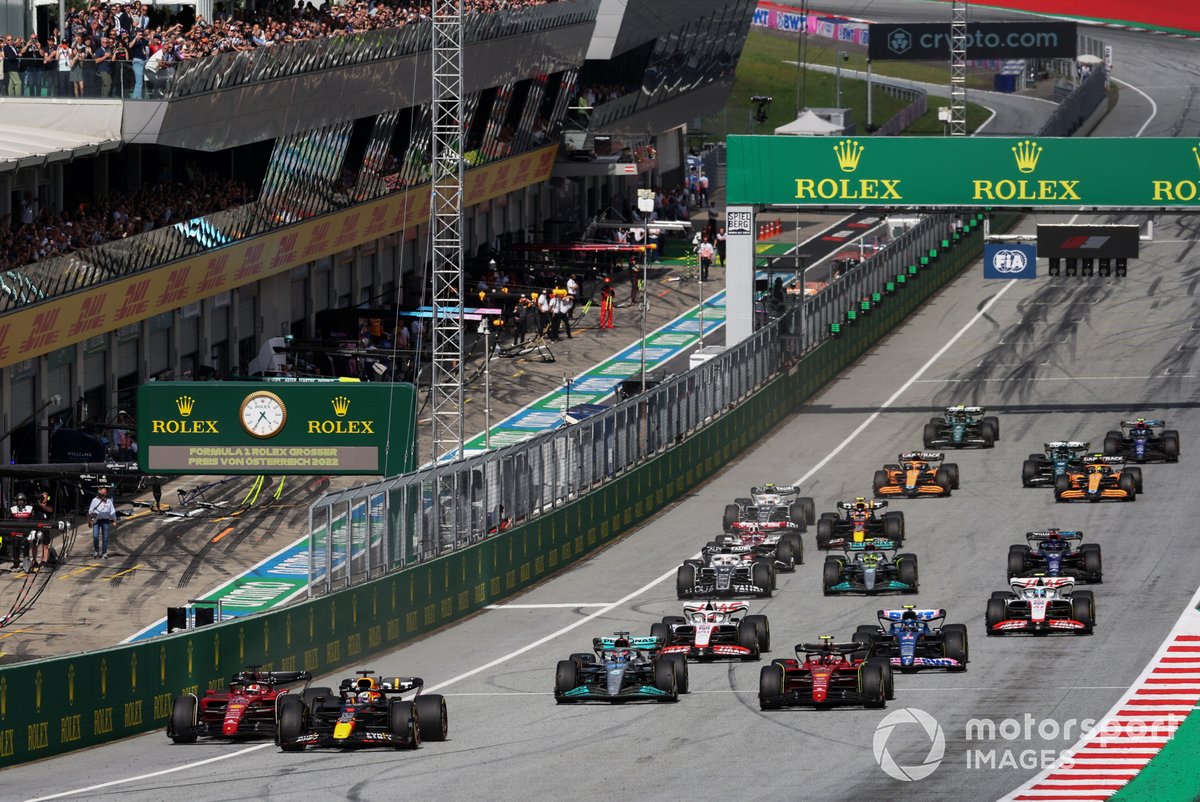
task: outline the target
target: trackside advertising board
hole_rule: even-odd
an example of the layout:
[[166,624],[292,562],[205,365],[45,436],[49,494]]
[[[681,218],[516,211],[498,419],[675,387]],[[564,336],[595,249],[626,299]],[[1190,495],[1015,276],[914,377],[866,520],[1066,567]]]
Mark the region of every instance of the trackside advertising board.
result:
[[[1006,21],[1002,22],[968,22],[966,37],[967,59],[1075,58],[1077,51],[1076,22],[1055,22]],[[868,57],[873,60],[907,60],[948,61],[950,57],[950,26],[943,23],[871,23],[869,27]]]
[[1036,278],[1036,261],[1037,253],[1035,245],[1007,243],[984,245],[984,279],[1029,279]]
[[[729,136],[727,203],[796,205],[814,207],[896,207],[1129,208],[1179,209],[1200,206],[1200,143],[1194,138],[1120,138],[874,137],[856,138],[761,136]],[[1136,169],[1116,169],[1120,165],[1136,165]]]

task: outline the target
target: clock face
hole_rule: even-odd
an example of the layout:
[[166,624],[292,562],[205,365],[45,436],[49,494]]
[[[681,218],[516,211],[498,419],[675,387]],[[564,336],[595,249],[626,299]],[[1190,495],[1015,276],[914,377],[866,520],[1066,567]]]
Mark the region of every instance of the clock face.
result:
[[242,403],[240,417],[243,427],[250,435],[260,438],[271,438],[281,431],[286,421],[286,408],[281,399],[275,394],[270,392],[261,391],[250,394]]

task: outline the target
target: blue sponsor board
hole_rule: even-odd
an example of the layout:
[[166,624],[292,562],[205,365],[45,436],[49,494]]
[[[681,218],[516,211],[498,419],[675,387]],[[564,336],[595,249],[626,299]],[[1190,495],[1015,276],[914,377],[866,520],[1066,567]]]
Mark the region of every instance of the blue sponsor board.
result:
[[984,258],[984,279],[1029,279],[1036,278],[1036,246],[1031,244],[1006,243],[985,245]]

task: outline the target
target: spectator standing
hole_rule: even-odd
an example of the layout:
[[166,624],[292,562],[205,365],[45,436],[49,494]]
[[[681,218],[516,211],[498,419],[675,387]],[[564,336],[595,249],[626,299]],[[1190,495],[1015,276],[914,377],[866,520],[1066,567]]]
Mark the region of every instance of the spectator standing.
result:
[[21,61],[20,57],[22,41],[19,39],[15,41],[11,35],[6,35],[3,50],[3,67],[7,80],[7,96],[18,97],[22,95]]
[[[14,531],[11,533],[12,539],[12,567],[14,571],[22,568],[21,558],[29,554],[30,541],[27,539],[28,533],[24,532]],[[33,506],[29,504],[25,492],[19,492],[16,496],[9,512],[10,518],[20,521],[31,521],[33,517]]]
[[93,531],[93,558],[108,558],[107,545],[110,529],[116,524],[116,511],[113,503],[108,496],[108,488],[100,487],[89,505],[88,519]]
[[710,204],[708,196],[709,178],[706,174],[701,173],[697,181],[701,205],[709,206]]
[[93,54],[96,65],[96,71],[99,82],[101,98],[111,98],[112,82],[112,55],[109,50],[112,41],[105,36],[98,47],[94,49]]
[[66,97],[71,94],[70,77],[73,51],[69,43],[64,41],[60,43],[58,49],[53,57],[57,63],[57,97]]
[[91,57],[91,53],[87,46],[81,42],[77,42],[71,49],[70,67],[69,74],[74,96],[81,99],[84,95],[83,62]]
[[145,66],[150,54],[149,44],[144,31],[139,30],[135,35],[128,49],[134,75],[134,84],[132,98],[137,99],[142,99],[143,93]]
[[560,302],[560,310],[561,322],[566,334],[567,339],[573,339],[571,331],[571,318],[574,307],[574,298],[569,294],[564,294],[559,298]]
[[724,227],[720,227],[717,232],[715,244],[718,262],[723,267],[725,266],[727,239],[726,233]]
[[169,52],[167,48],[162,46],[156,39],[151,47],[152,51],[144,66],[145,97],[159,97],[163,80],[166,76],[166,69],[169,63]]
[[708,272],[713,260],[715,250],[713,245],[706,237],[701,243],[698,250],[701,276],[701,281],[708,281]]
[[40,43],[37,38],[31,36],[21,51],[21,57],[23,92],[27,96],[40,96],[40,79],[42,63],[44,55],[41,49]]

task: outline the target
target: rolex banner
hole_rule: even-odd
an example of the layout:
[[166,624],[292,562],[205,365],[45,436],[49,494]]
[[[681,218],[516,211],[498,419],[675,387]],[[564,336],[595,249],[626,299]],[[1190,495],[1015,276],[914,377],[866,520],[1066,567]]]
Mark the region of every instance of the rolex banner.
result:
[[1054,207],[1098,209],[1124,208],[1163,209],[1200,206],[1200,141],[1194,138],[1078,138],[901,137],[859,138],[764,136],[729,136],[727,203],[895,208],[912,207]]
[[164,474],[291,474],[314,475],[347,474],[394,475],[414,468],[415,391],[411,384],[394,383],[152,382],[138,388],[138,463],[142,472]]

